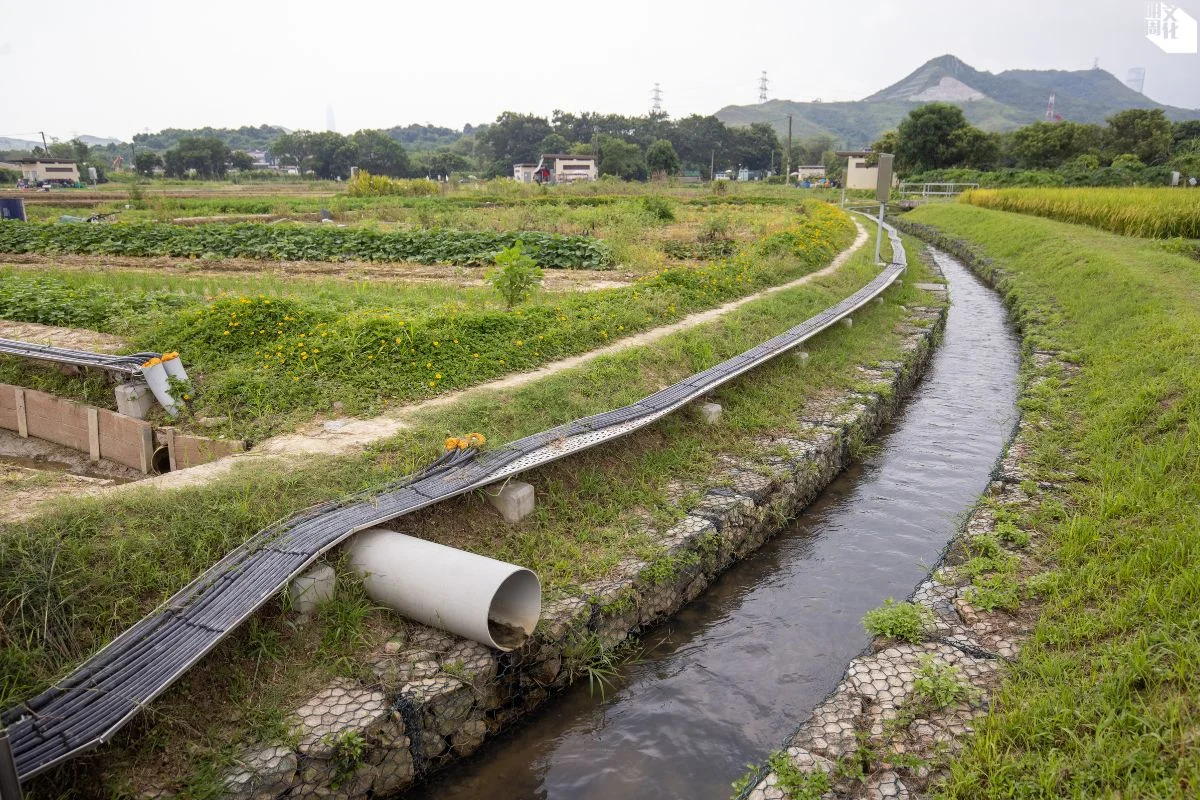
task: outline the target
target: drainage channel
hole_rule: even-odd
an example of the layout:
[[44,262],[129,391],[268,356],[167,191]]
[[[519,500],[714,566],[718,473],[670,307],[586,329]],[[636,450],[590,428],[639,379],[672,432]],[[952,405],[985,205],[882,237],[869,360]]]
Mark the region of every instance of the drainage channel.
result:
[[921,581],[984,488],[1016,420],[1018,345],[998,297],[950,256],[934,253],[949,282],[952,301],[944,337],[923,381],[880,438],[872,454],[839,477],[805,513],[751,558],[734,567],[664,628],[649,632],[641,658],[623,667],[603,696],[590,694],[585,679],[524,725],[406,796],[444,800],[475,798],[724,798],[749,762],[759,762],[834,688],[849,661],[869,644],[860,617],[888,597],[903,598]]

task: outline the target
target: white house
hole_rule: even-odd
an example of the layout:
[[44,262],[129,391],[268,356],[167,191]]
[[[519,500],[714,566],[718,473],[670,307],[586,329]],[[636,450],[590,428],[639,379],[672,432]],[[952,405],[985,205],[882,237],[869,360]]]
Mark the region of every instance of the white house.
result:
[[534,180],[534,174],[538,165],[535,163],[518,163],[513,165],[513,179],[518,182],[525,183],[532,183]]
[[62,181],[74,183],[80,181],[80,176],[75,160],[45,157],[25,157],[13,159],[9,162],[0,162],[0,168],[10,169],[15,171],[19,171],[25,180],[35,183],[46,181]]
[[534,169],[533,180],[542,183],[570,183],[575,181],[584,180],[595,181],[598,176],[598,171],[596,157],[589,155],[551,154],[543,154]]

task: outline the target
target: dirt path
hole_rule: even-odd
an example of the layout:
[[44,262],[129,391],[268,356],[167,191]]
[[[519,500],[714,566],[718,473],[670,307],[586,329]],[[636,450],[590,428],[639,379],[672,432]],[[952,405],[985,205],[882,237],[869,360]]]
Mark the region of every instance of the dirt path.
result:
[[581,365],[596,358],[658,341],[671,334],[713,321],[751,302],[807,283],[836,271],[867,242],[868,233],[856,220],[857,236],[851,246],[841,253],[826,267],[790,282],[687,317],[678,322],[623,339],[606,347],[552,363],[533,371],[513,375],[416,404],[397,407],[378,417],[367,419],[339,419],[308,424],[296,432],[269,439],[250,451],[184,470],[125,485],[100,490],[109,492],[150,485],[163,488],[201,485],[234,469],[237,465],[254,463],[254,459],[301,458],[314,455],[339,455],[351,453],[394,435],[408,426],[414,415],[427,409],[453,403],[470,394],[515,388]]
[[[362,281],[367,280],[382,280],[416,284],[437,283],[455,287],[481,287],[485,285],[482,268],[404,263],[297,261],[273,261],[242,258],[229,258],[218,261],[206,261],[173,257],[147,257],[71,255],[5,254],[0,266],[34,270],[55,269],[92,272],[115,271],[132,272],[162,276],[208,278],[258,278],[266,276],[293,279]],[[634,280],[636,274],[613,270],[582,270],[546,269],[542,288],[552,292],[587,291],[627,286]]]
[[67,328],[31,323],[0,320],[0,338],[13,339],[38,344],[48,345],[65,348],[107,353],[116,352],[124,346],[125,342],[122,338],[112,335],[84,329]]

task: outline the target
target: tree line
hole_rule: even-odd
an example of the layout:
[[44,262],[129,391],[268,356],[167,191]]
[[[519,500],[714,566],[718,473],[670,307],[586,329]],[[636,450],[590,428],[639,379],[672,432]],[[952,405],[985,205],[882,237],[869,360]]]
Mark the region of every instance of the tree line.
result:
[[889,131],[871,146],[873,151],[895,154],[897,172],[909,176],[953,169],[986,171],[1009,170],[1077,172],[1084,178],[1101,169],[1134,170],[1150,169],[1156,179],[1173,170],[1188,176],[1200,176],[1200,121],[1171,122],[1161,109],[1129,109],[1113,115],[1102,125],[1062,121],[1037,122],[1006,133],[988,133],[969,125],[960,107],[945,103],[933,103],[914,109],[894,131]]

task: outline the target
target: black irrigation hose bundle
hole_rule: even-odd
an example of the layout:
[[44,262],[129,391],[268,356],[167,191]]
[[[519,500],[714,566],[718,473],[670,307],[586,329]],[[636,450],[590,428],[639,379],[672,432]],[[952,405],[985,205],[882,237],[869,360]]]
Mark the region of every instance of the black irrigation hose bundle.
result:
[[161,357],[160,353],[147,352],[124,355],[110,355],[70,349],[0,338],[0,354],[15,356],[69,365],[106,370],[127,377],[132,377],[139,373],[141,365],[152,358]]
[[624,408],[576,420],[511,443],[479,456],[473,448],[449,451],[425,469],[393,483],[315,507],[264,528],[49,689],[0,715],[13,753],[11,766],[22,782],[107,741],[134,716],[319,557],[355,533],[636,430],[759,365],[795,347],[870,302],[895,281],[905,269],[904,253],[894,229],[888,228],[896,259],[868,284],[838,304],[762,344]]

